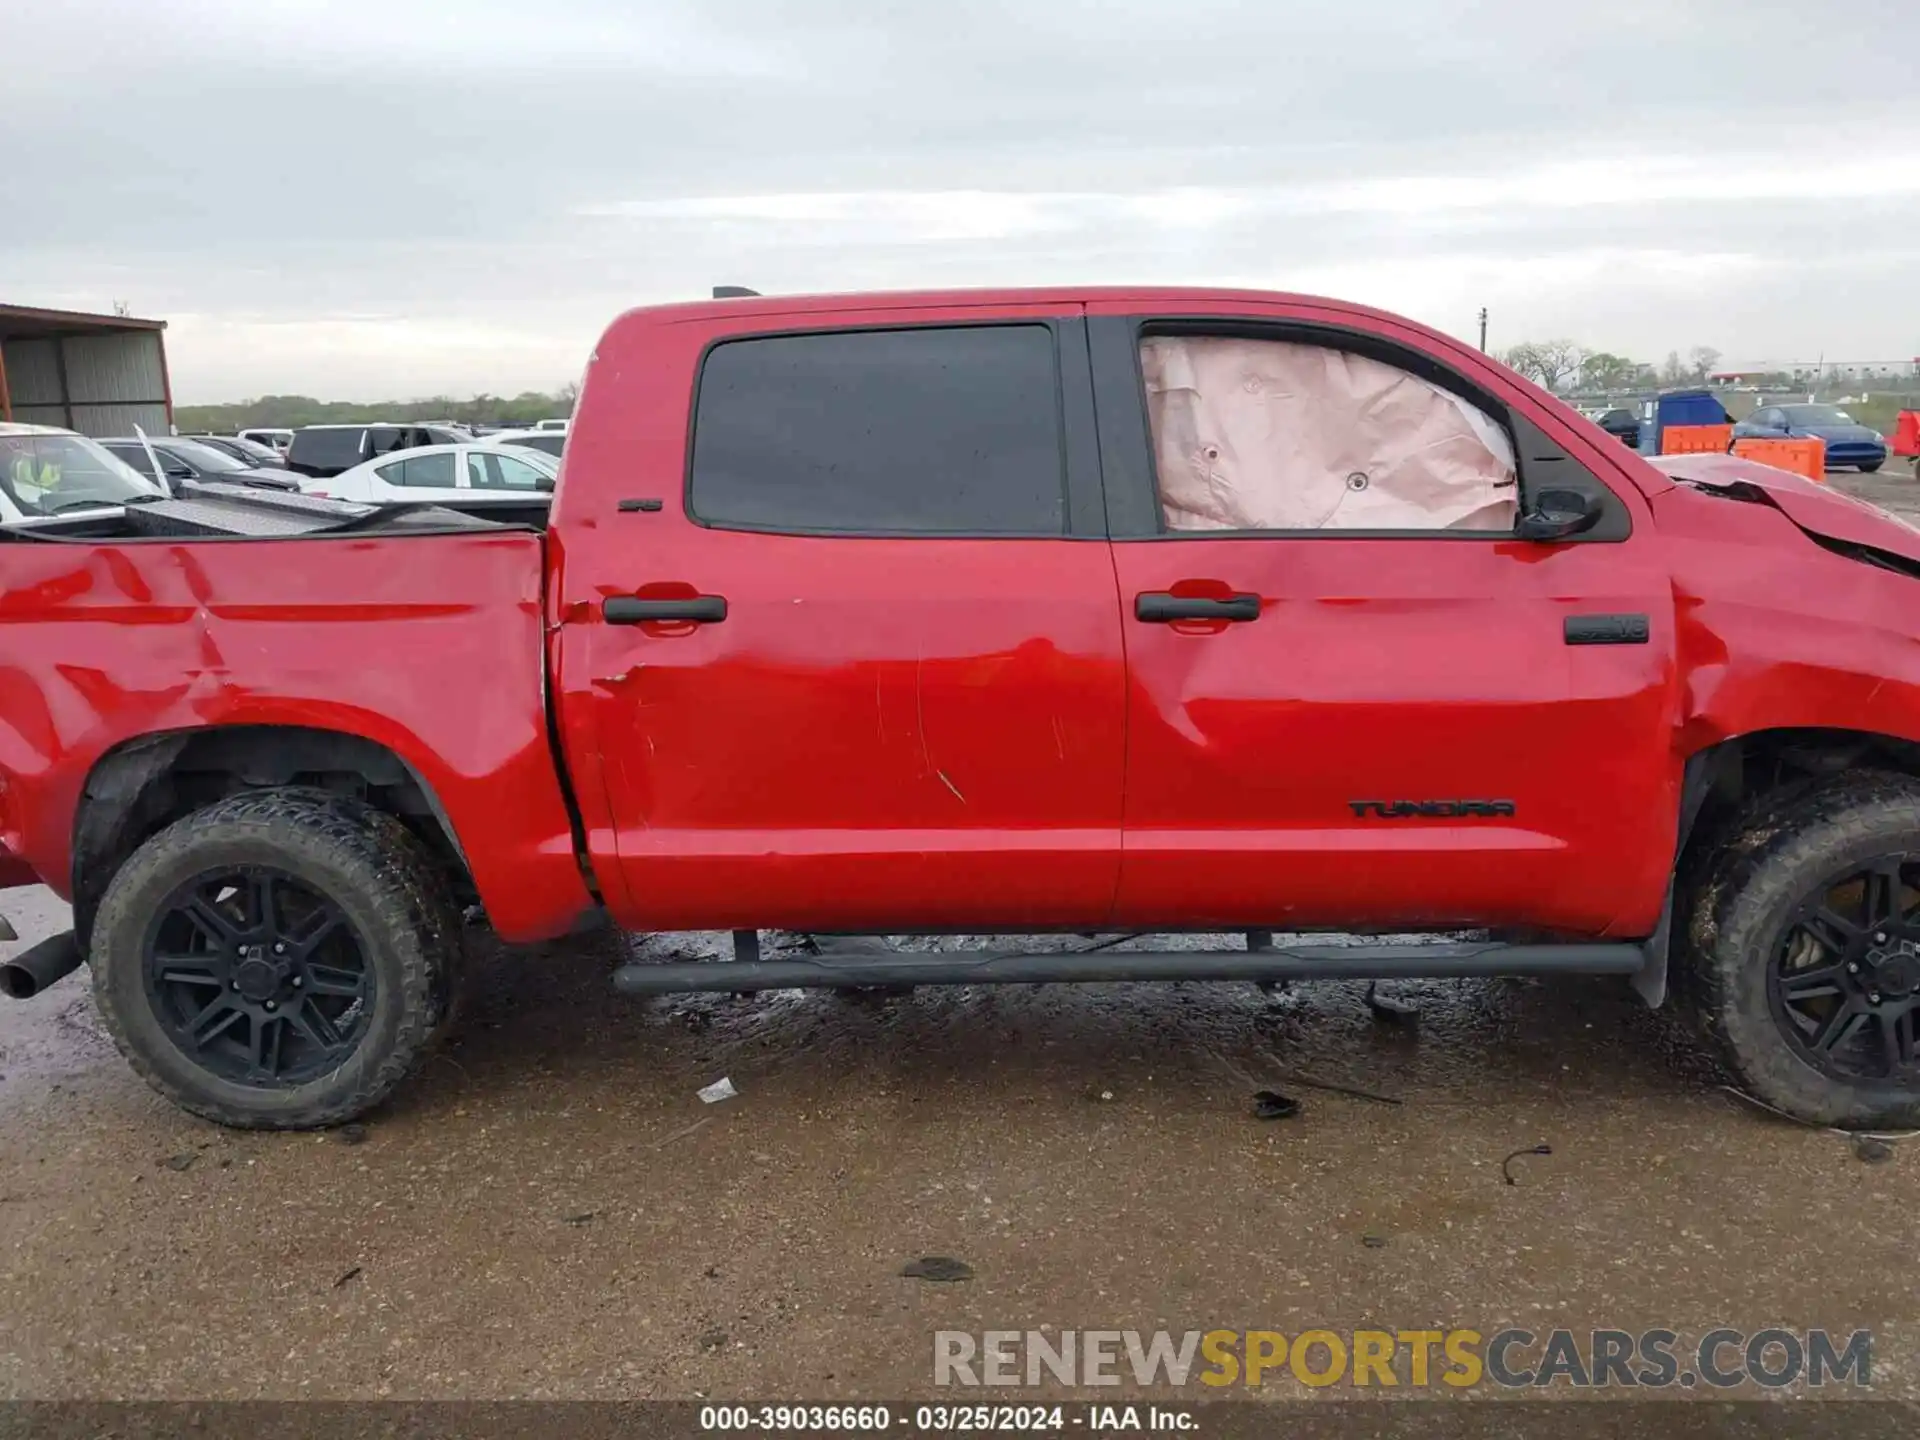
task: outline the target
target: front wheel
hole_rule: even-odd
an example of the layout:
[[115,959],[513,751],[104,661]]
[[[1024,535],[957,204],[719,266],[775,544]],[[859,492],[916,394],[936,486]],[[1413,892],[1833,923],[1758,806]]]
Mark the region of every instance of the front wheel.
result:
[[1861,473],[1870,474],[1879,471],[1882,467],[1884,461],[1875,461],[1860,464],[1858,467]]
[[230,797],[175,823],[143,844],[116,874],[96,916],[90,946],[96,1003],[117,1046],[149,1084],[181,1107],[218,1123],[248,1128],[294,1129],[338,1124],[380,1103],[408,1074],[451,1013],[460,960],[460,920],[426,848],[396,819],[359,803],[316,790],[256,791]]
[[1826,783],[1785,806],[1766,807],[1726,845],[1701,890],[1687,931],[1704,1024],[1731,1079],[1763,1102],[1806,1122],[1851,1128],[1920,1126],[1920,782],[1903,776],[1869,772]]

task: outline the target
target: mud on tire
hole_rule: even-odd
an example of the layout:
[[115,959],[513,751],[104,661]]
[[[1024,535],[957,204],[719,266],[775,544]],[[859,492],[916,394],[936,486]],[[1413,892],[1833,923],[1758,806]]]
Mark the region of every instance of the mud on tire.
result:
[[1762,799],[1737,820],[1700,872],[1682,935],[1688,998],[1729,1081],[1765,1103],[1807,1122],[1850,1128],[1920,1126],[1920,781],[1892,773],[1857,772]]
[[407,1076],[454,1016],[461,966],[460,916],[426,847],[398,820],[357,801],[306,788],[236,794],[178,821],[144,843],[115,875],[95,917],[89,957],[96,1003],[114,1042],[139,1074],[175,1104],[217,1123],[245,1128],[294,1129],[340,1124],[381,1102]]

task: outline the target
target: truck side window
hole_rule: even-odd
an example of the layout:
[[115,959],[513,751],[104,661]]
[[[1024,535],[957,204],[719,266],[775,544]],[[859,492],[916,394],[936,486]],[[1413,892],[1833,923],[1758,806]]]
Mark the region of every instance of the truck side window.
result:
[[1172,531],[1269,530],[1512,530],[1517,511],[1517,472],[1512,442],[1502,425],[1467,400],[1383,361],[1315,344],[1231,337],[1162,335],[1143,338],[1140,353],[1164,525]]
[[1055,346],[1049,326],[1030,324],[844,332],[737,340],[720,344],[705,359],[697,395],[688,496],[689,514],[713,527],[785,532],[1058,535],[1065,529],[1064,464]]

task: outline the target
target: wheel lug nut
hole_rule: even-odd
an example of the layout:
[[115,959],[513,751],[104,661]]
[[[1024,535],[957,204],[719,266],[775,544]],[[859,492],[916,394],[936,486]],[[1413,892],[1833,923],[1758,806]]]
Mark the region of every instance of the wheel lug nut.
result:
[[276,1003],[270,1000],[264,1003],[264,1009],[270,1012],[276,1010]]
[[274,954],[281,954],[285,953],[285,947],[284,943],[275,943],[272,948]]
[[236,991],[240,988],[237,981],[230,981],[230,989]]
[[1846,968],[1849,974],[1859,974],[1860,968],[1857,962],[1849,962]]
[[301,988],[303,984],[302,978],[298,976],[294,976],[291,981],[292,988]]
[[1873,937],[1875,944],[1885,944],[1888,938],[1886,932],[1876,932]]
[[1871,992],[1868,997],[1871,1004],[1880,1004],[1882,1000],[1882,996],[1877,992]]

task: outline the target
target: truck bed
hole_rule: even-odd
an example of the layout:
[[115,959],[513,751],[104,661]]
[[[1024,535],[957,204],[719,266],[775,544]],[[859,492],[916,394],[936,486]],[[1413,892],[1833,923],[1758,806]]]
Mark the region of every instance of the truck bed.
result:
[[[0,792],[0,856],[15,856],[57,892],[71,897],[76,809],[95,765],[130,740],[149,747],[223,727],[294,726],[384,745],[411,772],[469,866],[490,917],[503,934],[530,939],[592,903],[574,856],[572,824],[548,741],[543,678],[542,535],[442,512],[369,525],[281,526],[288,538],[121,536],[92,539],[69,526],[37,527],[34,539],[0,544],[0,620],[5,638],[0,674],[0,771],[18,781]],[[136,530],[178,502],[158,502],[106,528]],[[0,885],[28,879],[18,863],[0,865]]]

